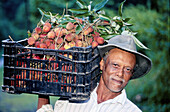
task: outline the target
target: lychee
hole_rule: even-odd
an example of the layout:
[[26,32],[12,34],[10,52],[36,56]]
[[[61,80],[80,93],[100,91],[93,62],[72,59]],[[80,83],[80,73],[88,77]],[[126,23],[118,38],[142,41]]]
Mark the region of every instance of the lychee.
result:
[[50,39],[46,39],[45,42],[46,46],[49,47],[51,43]]
[[46,33],[50,31],[50,27],[46,25],[44,25],[43,28],[43,32],[47,32]]
[[36,43],[35,41],[35,46],[36,48],[40,48],[40,43],[42,42],[38,41]]
[[98,44],[103,44],[104,43],[104,39],[102,37],[98,37],[97,40]]
[[94,48],[99,45],[98,44],[96,41],[93,41],[92,44],[92,48]]
[[82,41],[78,40],[76,42],[76,46],[78,47],[82,47],[83,44]]
[[36,27],[35,30],[36,33],[39,34],[41,33],[41,28],[40,27]]
[[47,36],[47,34],[40,34],[39,37],[41,38]]
[[87,35],[93,31],[93,28],[91,26],[89,27],[84,31],[84,35]]
[[59,37],[58,36],[57,42],[58,44],[62,44],[63,42],[63,38]]
[[59,37],[63,36],[63,32],[61,28],[55,28],[54,31],[56,35],[56,37]]
[[47,48],[51,49],[55,49],[55,45],[53,44],[52,44]]
[[67,41],[70,41],[74,38],[74,34],[72,33],[70,33],[66,35],[65,38]]
[[30,37],[28,40],[28,44],[31,45],[33,45],[35,42],[36,41],[34,37]]
[[39,37],[39,34],[35,33],[31,33],[33,34],[31,36],[35,38],[36,41]]
[[48,31],[47,37],[51,39],[54,39],[55,38],[55,34],[54,31],[50,31],[49,33]]
[[68,43],[65,43],[64,47],[65,49],[69,49],[70,47]]
[[75,46],[75,42],[73,41],[72,40],[69,44],[70,47],[74,47]]
[[67,29],[62,29],[62,31],[63,35],[67,34]]
[[51,29],[52,26],[51,25],[49,22],[47,22],[43,25],[46,26],[47,26]]
[[40,48],[47,48],[47,45],[45,43],[41,43],[40,46]]
[[66,29],[69,30],[70,30],[74,28],[74,24],[70,22],[68,24],[67,22]]

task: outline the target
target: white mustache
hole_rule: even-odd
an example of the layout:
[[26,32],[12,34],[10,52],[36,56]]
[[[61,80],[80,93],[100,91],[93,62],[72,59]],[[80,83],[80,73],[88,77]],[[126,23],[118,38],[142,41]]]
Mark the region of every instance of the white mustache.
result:
[[123,79],[118,78],[114,77],[110,77],[110,78],[115,80],[120,81],[123,83],[126,81]]

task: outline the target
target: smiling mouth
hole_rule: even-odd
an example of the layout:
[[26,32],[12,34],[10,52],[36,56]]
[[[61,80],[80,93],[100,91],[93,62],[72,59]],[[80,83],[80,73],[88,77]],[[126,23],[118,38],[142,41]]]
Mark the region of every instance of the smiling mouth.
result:
[[122,80],[118,80],[113,78],[111,78],[113,82],[114,81],[116,84],[120,85],[124,82]]

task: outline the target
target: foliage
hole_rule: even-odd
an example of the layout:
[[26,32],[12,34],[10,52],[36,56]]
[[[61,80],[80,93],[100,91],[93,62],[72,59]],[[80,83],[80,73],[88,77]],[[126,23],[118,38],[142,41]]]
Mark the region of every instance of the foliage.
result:
[[[140,95],[140,93],[143,93],[141,97],[142,101],[138,102],[137,103],[144,106],[141,106],[142,110],[146,111],[146,112],[151,109],[153,112],[157,110],[158,111],[166,111],[170,109],[170,105],[169,103],[170,99],[166,94],[170,93],[170,92],[167,85],[170,85],[168,81],[170,77],[170,76],[166,74],[169,73],[169,51],[170,44],[168,40],[169,40],[168,33],[167,29],[169,28],[168,24],[163,21],[164,17],[159,13],[153,10],[147,10],[145,6],[138,5],[137,7],[131,6],[127,7],[124,11],[124,15],[127,16],[133,17],[134,18],[130,21],[134,24],[135,24],[132,28],[132,29],[137,31],[138,33],[138,38],[152,50],[148,51],[144,51],[146,52],[140,51],[146,54],[151,58],[153,63],[153,67],[149,75],[146,76],[142,78],[137,81],[132,81],[137,86],[135,87],[140,86],[140,89],[138,90],[138,94],[136,92],[135,94],[131,92],[130,96],[129,96],[135,103],[136,101],[135,99],[136,95]],[[140,85],[144,84],[143,83],[147,84],[142,87]],[[127,89],[131,88],[130,87],[129,85]],[[152,107],[155,106],[154,110]]]
[[[81,9],[69,9],[69,11],[71,11],[73,16],[69,15],[66,11],[66,16],[63,12],[63,15],[61,16],[57,14],[49,12],[46,12],[39,8],[39,10],[42,15],[42,17],[45,16],[48,18],[50,18],[50,21],[55,24],[59,24],[59,26],[66,27],[66,24],[69,22],[77,22],[73,20],[76,18],[74,17],[83,18],[85,21],[87,18],[89,26],[94,26],[96,32],[97,30],[100,34],[100,36],[106,40],[107,40],[115,36],[116,35],[121,35],[119,34],[126,35],[131,35],[133,38],[136,44],[141,48],[147,49],[149,48],[145,47],[134,35],[137,33],[133,33],[129,28],[129,26],[132,26],[132,24],[126,23],[131,19],[129,18],[122,18],[122,13],[123,5],[126,0],[125,0],[120,4],[118,12],[119,12],[119,16],[111,17],[105,14],[105,12],[101,10],[105,5],[108,1],[109,0],[103,0],[103,1],[96,4],[94,5],[96,6],[92,7],[92,1],[88,4],[80,0],[76,0],[78,1],[76,2],[80,8]],[[81,32],[82,28],[86,28],[84,27],[88,25],[87,24],[81,25],[79,23],[76,29],[79,28],[78,32],[76,32],[77,34]],[[43,17],[40,21],[40,24],[44,24],[43,19],[42,21]]]

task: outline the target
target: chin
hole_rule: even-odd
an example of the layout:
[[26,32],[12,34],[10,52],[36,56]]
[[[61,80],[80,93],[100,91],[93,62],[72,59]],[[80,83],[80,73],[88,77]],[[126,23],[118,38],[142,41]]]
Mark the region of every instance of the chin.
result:
[[121,92],[123,89],[110,89],[110,91],[117,93]]
[[119,88],[107,87],[111,92],[119,93],[120,92],[124,89],[123,88]]

